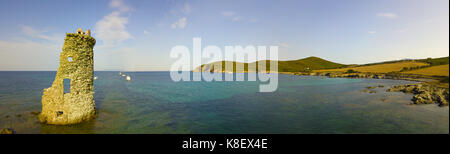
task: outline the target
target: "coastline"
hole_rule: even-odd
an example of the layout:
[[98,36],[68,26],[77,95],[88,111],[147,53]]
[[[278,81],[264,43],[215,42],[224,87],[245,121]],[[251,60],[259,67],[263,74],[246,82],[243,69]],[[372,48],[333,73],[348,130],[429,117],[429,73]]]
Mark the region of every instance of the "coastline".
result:
[[398,85],[388,88],[387,92],[396,92],[411,93],[415,96],[411,99],[412,104],[437,104],[442,107],[449,105],[449,82],[443,83],[446,77],[432,77],[420,75],[411,74],[393,73],[353,73],[331,72],[315,72],[311,73],[293,72],[277,72],[283,74],[295,75],[306,76],[323,76],[331,78],[358,78],[381,79],[402,80],[420,82],[416,84],[412,84]]
[[[414,74],[407,74],[395,72],[385,73],[368,73],[357,72],[353,73],[339,72],[270,72],[275,73],[290,75],[307,76],[319,76],[331,78],[356,78],[379,79],[402,80],[420,82],[416,84],[410,84],[398,85],[390,87],[386,92],[396,92],[411,93],[415,96],[411,99],[411,104],[437,104],[442,107],[449,105],[449,85],[448,81],[448,77],[443,77],[429,76]],[[192,72],[213,72],[218,73],[217,70],[206,71],[192,70]],[[248,71],[236,72],[229,72],[223,71],[220,73],[248,73]]]

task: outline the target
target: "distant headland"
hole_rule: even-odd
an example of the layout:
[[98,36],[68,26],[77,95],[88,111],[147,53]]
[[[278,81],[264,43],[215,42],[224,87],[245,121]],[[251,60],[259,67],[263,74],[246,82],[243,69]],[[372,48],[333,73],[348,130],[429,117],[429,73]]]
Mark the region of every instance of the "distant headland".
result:
[[[436,103],[442,106],[447,106],[449,101],[449,57],[420,59],[410,59],[389,61],[359,65],[349,65],[336,63],[316,57],[310,57],[302,59],[287,61],[278,61],[278,69],[277,73],[284,74],[315,76],[324,76],[332,78],[364,78],[405,80],[418,81],[420,84],[405,85],[401,85],[393,87],[387,91],[394,92],[414,93],[413,104],[425,104]],[[202,65],[194,69],[193,72],[213,72],[236,73],[261,72],[259,68],[264,66],[260,60],[252,63],[242,63],[230,61],[220,61]],[[266,70],[269,70],[270,61],[266,59]],[[225,68],[226,64],[230,65],[231,62],[234,68]],[[221,65],[222,69],[218,69]],[[239,66],[244,66],[243,68]]]

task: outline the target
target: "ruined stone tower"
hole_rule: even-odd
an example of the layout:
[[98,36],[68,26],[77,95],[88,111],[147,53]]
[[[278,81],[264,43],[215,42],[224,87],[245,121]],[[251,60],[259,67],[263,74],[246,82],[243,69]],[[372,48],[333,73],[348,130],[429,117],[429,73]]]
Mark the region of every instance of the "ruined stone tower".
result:
[[94,38],[90,36],[90,29],[85,33],[79,28],[76,33],[67,33],[65,39],[62,51],[60,54],[60,64],[54,81],[51,87],[44,90],[42,98],[42,111],[39,118],[42,123],[62,125],[79,123],[92,118],[96,115],[94,98],[93,75],[93,62],[93,48],[96,42]]

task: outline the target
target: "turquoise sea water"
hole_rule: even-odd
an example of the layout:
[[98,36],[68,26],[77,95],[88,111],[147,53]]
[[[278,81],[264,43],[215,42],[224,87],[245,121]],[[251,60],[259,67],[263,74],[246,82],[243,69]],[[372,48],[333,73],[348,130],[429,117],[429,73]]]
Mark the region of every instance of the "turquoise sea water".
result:
[[[436,105],[410,105],[412,95],[394,92],[384,92],[392,85],[404,84],[410,82],[395,80],[361,79],[349,79],[279,75],[279,86],[277,92],[267,93],[258,92],[260,83],[244,81],[240,82],[174,82],[170,79],[169,72],[124,72],[132,77],[132,81],[128,82],[116,72],[94,72],[98,78],[95,82],[95,98],[98,115],[97,119],[76,125],[64,126],[59,126],[40,124],[36,115],[30,112],[41,111],[41,97],[43,89],[51,86],[57,72],[0,72],[0,128],[13,128],[18,133],[449,133],[449,107],[440,107]],[[363,93],[364,87],[382,85],[385,87],[375,89],[376,93]]]

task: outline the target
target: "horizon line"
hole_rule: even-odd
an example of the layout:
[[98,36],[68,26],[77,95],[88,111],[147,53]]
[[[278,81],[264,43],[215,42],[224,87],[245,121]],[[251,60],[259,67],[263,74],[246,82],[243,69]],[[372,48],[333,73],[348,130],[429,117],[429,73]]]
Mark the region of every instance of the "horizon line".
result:
[[[332,62],[345,65],[362,65],[375,64],[379,63],[396,61],[409,60],[418,60],[432,58],[434,59],[439,58],[443,58],[450,57],[449,55],[441,57],[436,57],[418,58],[404,58],[400,59],[388,60],[376,62],[367,63],[359,64],[346,64],[340,63],[326,59],[316,56],[310,56],[298,59],[290,60],[276,60],[279,61],[293,61],[300,60],[312,57],[314,57],[326,60]],[[170,73],[170,70],[117,70],[113,69],[109,70],[95,70],[95,66],[94,69],[94,71],[103,71],[108,72],[106,71],[117,72],[115,71],[119,72],[123,71],[124,72],[165,72],[169,71]],[[0,70],[1,72],[5,72],[9,71],[13,72],[13,71],[17,72],[22,71],[34,71],[39,72],[52,71],[56,71],[59,69],[51,70],[29,70],[25,69],[25,70],[18,69],[16,70]],[[240,62],[243,63],[254,63],[252,62]],[[198,67],[197,65],[194,69]],[[221,60],[224,61],[228,61],[226,60]],[[260,61],[264,61],[262,60],[257,60]],[[207,63],[205,64],[210,64],[211,63]],[[235,62],[237,61],[233,61],[231,62]],[[203,64],[199,65],[202,66],[200,65],[205,65]],[[215,61],[218,62],[220,61]],[[256,62],[258,61],[253,61]]]

